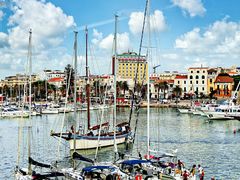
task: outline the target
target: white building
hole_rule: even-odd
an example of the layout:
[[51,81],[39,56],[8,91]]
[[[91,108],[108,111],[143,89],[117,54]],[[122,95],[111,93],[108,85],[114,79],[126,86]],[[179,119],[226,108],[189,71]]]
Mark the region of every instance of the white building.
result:
[[193,93],[197,92],[198,94],[203,93],[203,94],[207,94],[207,78],[208,74],[207,70],[210,69],[207,67],[190,67],[188,70],[188,77],[189,85],[187,91],[188,92]]

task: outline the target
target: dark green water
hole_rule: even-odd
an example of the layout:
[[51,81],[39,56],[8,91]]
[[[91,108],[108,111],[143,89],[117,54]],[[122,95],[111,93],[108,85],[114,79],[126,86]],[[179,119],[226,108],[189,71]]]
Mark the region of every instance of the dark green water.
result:
[[[194,164],[201,164],[205,170],[205,179],[210,179],[213,175],[218,179],[240,179],[240,133],[233,134],[234,128],[240,128],[240,121],[214,121],[211,123],[205,123],[206,118],[199,116],[179,114],[175,109],[151,109],[150,118],[150,135],[151,149],[164,151],[174,149],[178,149],[178,157],[183,160],[186,166],[190,168]],[[14,179],[13,173],[17,162],[18,134],[18,129],[19,125],[24,126],[21,136],[20,147],[21,152],[20,167],[26,165],[27,153],[27,141],[28,125],[32,123],[31,137],[32,143],[31,147],[32,151],[32,157],[40,161],[47,162],[52,162],[69,155],[69,150],[67,146],[64,142],[60,142],[60,154],[58,151],[59,140],[49,136],[51,129],[57,131],[60,129],[63,118],[63,114],[47,115],[40,117],[32,117],[31,123],[26,119],[0,119],[0,179]],[[134,146],[133,153],[139,151],[144,155],[146,151],[147,130],[146,109],[141,109],[139,119],[138,133],[136,142]],[[113,156],[113,148],[104,148],[99,151],[99,161],[106,160],[111,160]],[[118,110],[118,121],[123,121],[128,118],[129,109],[123,109]],[[82,123],[86,121],[86,112],[78,113],[78,122]],[[73,112],[66,115],[66,120],[65,124],[73,124]],[[92,114],[95,120],[102,113],[94,111]],[[111,119],[111,111],[104,114],[104,119]],[[93,152],[83,151],[82,154],[93,156]],[[133,125],[136,119],[133,118]]]

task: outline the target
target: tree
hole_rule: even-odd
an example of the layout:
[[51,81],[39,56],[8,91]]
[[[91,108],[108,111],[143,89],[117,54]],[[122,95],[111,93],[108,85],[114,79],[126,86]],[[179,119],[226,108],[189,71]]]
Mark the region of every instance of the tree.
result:
[[168,90],[169,86],[168,88],[168,84],[165,80],[163,83],[164,97],[165,100],[166,96],[166,90]]
[[98,97],[99,97],[99,92],[100,94],[99,90],[100,88],[100,84],[99,80],[95,80],[93,83],[94,90],[95,92],[95,96]]
[[156,84],[155,85],[156,89],[157,87],[158,97],[158,101],[160,98],[160,90],[162,90],[164,94],[163,98],[165,99],[166,97],[166,91],[168,88],[168,84],[165,80],[164,82],[160,82]]
[[217,92],[217,90],[214,90],[210,92],[209,95],[210,99],[213,99],[214,94],[218,93]]
[[181,88],[178,86],[177,86],[173,88],[173,92],[176,97],[179,98],[182,92],[182,88]]
[[117,86],[117,97],[121,96],[120,95],[121,89],[122,91],[122,86],[123,82],[121,81],[117,81],[116,88]]
[[125,96],[125,91],[129,90],[129,86],[127,82],[128,81],[124,81],[122,84],[122,88],[124,92],[124,98]]
[[66,85],[67,89],[69,87],[68,95],[69,95],[73,94],[74,90],[74,74],[75,74],[74,70],[70,64],[68,64],[65,68],[64,73],[65,71]]

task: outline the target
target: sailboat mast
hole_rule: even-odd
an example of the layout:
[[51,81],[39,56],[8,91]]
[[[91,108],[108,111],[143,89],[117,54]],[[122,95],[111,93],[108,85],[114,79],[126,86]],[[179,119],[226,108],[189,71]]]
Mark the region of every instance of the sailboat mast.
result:
[[150,52],[151,41],[150,32],[150,0],[148,0],[147,7],[147,21],[148,35],[148,39],[147,56],[147,77],[146,75],[147,79],[147,156],[149,159],[150,149],[150,94],[149,89],[150,91],[149,82],[149,66],[151,53]]
[[[77,122],[77,109],[76,105],[77,95],[76,96],[77,92],[76,94],[77,88],[76,82],[77,76],[77,36],[78,32],[76,31],[74,31],[75,36],[74,47],[74,52],[75,56],[74,61],[74,114],[75,124],[75,128],[74,128],[76,132]],[[74,153],[76,150],[76,136],[74,133]]]
[[89,74],[88,59],[88,31],[87,26],[85,30],[86,42],[86,89],[87,105],[87,109],[88,129],[89,130],[91,126],[90,123],[90,89],[89,78]]
[[[28,54],[29,68],[28,66],[29,72],[29,100],[28,98],[29,102],[29,119],[30,125],[31,127],[31,119],[32,111],[31,113],[32,102],[32,98],[31,93],[32,89],[31,85],[32,81],[32,43],[31,45],[32,37],[32,31],[30,28],[29,33],[29,41]],[[31,148],[30,135],[30,131],[31,129],[29,126],[28,131],[28,158],[30,158],[31,154]],[[28,172],[30,175],[31,171],[31,163],[28,163]]]
[[117,81],[117,71],[116,73],[117,69],[117,23],[118,17],[119,16],[115,15],[115,25],[114,42],[114,102],[113,123],[114,139],[114,150],[115,154],[114,159],[116,159],[117,148],[116,139],[116,111],[117,105],[116,107],[117,93],[116,94],[117,85],[116,87]]

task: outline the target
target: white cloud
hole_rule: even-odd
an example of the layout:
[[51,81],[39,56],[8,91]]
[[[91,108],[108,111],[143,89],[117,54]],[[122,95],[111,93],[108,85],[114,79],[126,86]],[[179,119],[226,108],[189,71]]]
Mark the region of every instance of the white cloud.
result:
[[185,52],[194,53],[210,53],[208,54],[218,53],[239,54],[240,56],[240,49],[238,48],[240,45],[240,23],[234,22],[228,22],[227,19],[222,19],[224,20],[214,22],[214,23],[207,28],[205,32],[201,32],[201,29],[197,28],[195,28],[191,31],[186,33],[178,38],[175,42],[175,47],[184,50]]
[[101,39],[103,38],[103,34],[100,32],[98,32],[98,30],[94,28],[93,31],[93,37],[92,42],[94,45],[98,44]]
[[[118,32],[117,37],[117,51],[120,52],[127,51],[131,47],[130,44],[129,34],[125,32],[126,33],[121,33],[119,34]],[[113,43],[114,35],[112,34],[110,34],[104,38],[99,38],[97,41],[94,41],[95,45],[98,45],[98,46],[100,49],[109,50],[111,53],[114,46]],[[102,37],[102,35],[100,36]],[[97,42],[97,44],[95,43]]]
[[72,16],[68,16],[63,12],[61,8],[57,7],[50,2],[46,3],[44,1],[30,0],[14,0],[15,5],[12,9],[13,15],[9,17],[8,26],[12,27],[9,31],[9,42],[12,48],[18,48],[25,47],[27,43],[27,32],[30,28],[32,29],[34,38],[33,39],[35,46],[41,48],[46,48],[59,45],[63,41],[64,33],[74,26],[74,20]]
[[[161,10],[156,10],[155,9],[154,14],[150,15],[150,23],[151,31],[164,31],[162,30],[166,29],[166,25],[165,18]],[[143,12],[134,12],[132,13],[131,13],[129,22],[128,23],[130,31],[134,34],[137,34],[141,32],[142,30],[144,16]]]
[[2,32],[0,32],[0,48],[6,47],[8,44],[8,35]]
[[194,28],[193,30],[186,33],[177,38],[175,42],[175,47],[178,52],[179,58],[179,62],[181,61],[182,66],[186,67],[193,66],[200,66],[200,65],[212,67],[220,66],[225,67],[229,65],[238,65],[239,63],[240,51],[239,47],[240,47],[240,22],[232,22],[227,20],[227,18],[222,19],[224,20],[217,21],[210,25],[206,28],[202,29],[198,28]]
[[65,14],[61,8],[57,7],[51,3],[43,0],[15,0],[11,2],[11,15],[8,20],[8,33],[0,33],[0,69],[1,67],[0,75],[2,76],[13,75],[17,73],[25,73],[25,66],[27,58],[28,32],[30,28],[32,29],[33,61],[33,72],[38,72],[45,68],[60,69],[64,69],[67,63],[71,63],[72,57],[67,51],[66,49],[61,47],[61,43],[65,40],[65,34],[75,26],[73,17]]
[[172,3],[176,6],[180,7],[183,11],[184,13],[188,12],[191,17],[199,16],[203,16],[205,14],[206,10],[203,5],[201,1],[202,0],[172,0]]
[[1,9],[0,11],[0,21],[3,19],[4,15],[3,11]]

